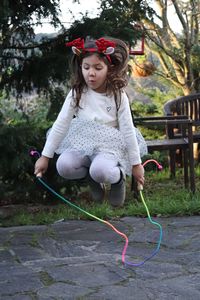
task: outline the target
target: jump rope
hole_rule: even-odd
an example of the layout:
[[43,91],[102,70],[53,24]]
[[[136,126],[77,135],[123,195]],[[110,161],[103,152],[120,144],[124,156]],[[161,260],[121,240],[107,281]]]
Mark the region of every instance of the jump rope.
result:
[[[134,263],[126,260],[126,254],[129,242],[128,238],[126,234],[120,231],[113,225],[109,222],[102,219],[86,211],[80,207],[76,205],[69,200],[65,198],[61,195],[59,194],[53,189],[39,176],[37,176],[37,180],[49,191],[58,198],[65,203],[78,210],[90,217],[91,217],[96,220],[107,225],[114,231],[125,239],[125,244],[122,252],[121,259],[123,264],[127,266],[132,266],[137,267],[142,266],[145,262],[149,260],[157,254],[160,248],[163,233],[162,232],[162,226],[157,222],[153,220],[152,219],[148,208],[143,196],[142,189],[143,191],[143,186],[141,185],[138,186],[138,190],[140,195],[140,197],[146,210],[149,222],[159,228],[159,238],[157,244],[157,246],[153,252],[147,257],[142,261],[137,263]],[[149,159],[143,163],[143,167],[145,167],[148,163],[152,162],[156,164],[157,168],[161,171],[162,167],[157,161],[153,159]],[[40,157],[40,153],[38,151],[32,150],[31,149],[30,154],[30,155],[36,157]]]

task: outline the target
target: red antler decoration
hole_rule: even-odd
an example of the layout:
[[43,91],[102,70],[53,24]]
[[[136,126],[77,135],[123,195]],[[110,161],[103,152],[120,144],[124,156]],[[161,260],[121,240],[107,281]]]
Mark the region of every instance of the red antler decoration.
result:
[[108,49],[106,48],[111,47],[115,48],[116,46],[116,44],[114,42],[107,40],[103,38],[99,38],[101,39],[96,40],[95,44],[97,45],[98,51],[99,52],[103,52],[103,53]]
[[72,46],[76,47],[78,49],[84,49],[84,40],[81,38],[77,38],[79,39],[76,39],[72,41],[65,44],[65,45],[69,47]]
[[[107,49],[108,48],[110,47],[115,48],[116,46],[116,44],[114,42],[107,40],[103,38],[101,38],[97,40],[96,39],[95,43],[97,47],[97,51],[101,53],[105,53]],[[84,44],[84,40],[81,38],[79,38],[65,44],[66,46],[73,47],[73,46],[80,50],[89,51],[90,53],[90,51],[94,52],[95,48],[85,48]]]

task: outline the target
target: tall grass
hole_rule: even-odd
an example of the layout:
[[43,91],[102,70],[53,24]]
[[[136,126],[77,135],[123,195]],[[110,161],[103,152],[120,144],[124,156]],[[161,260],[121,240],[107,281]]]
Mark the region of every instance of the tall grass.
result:
[[[158,216],[162,216],[166,217],[171,216],[195,215],[200,214],[200,183],[196,179],[197,189],[195,194],[184,188],[183,175],[181,171],[178,171],[175,179],[170,179],[168,170],[165,169],[161,172],[154,172],[150,171],[146,172],[146,180],[143,192],[144,198],[152,217]],[[85,214],[71,207],[58,199],[58,204],[47,209],[41,208],[36,210],[28,208],[21,209],[18,213],[7,219],[1,220],[1,226],[29,225],[32,224],[50,224],[61,220],[84,219],[93,219]],[[103,204],[97,204],[92,202],[89,196],[89,192],[85,187],[81,192],[77,199],[73,200],[75,204],[94,215],[106,220],[111,220],[120,218],[126,216],[135,216],[146,217],[147,215],[145,208],[140,199],[135,199],[130,189],[131,183],[129,178],[126,183],[127,187],[127,191],[126,202],[122,208],[112,208],[106,200]],[[195,170],[197,179],[199,177],[200,171],[199,167]]]

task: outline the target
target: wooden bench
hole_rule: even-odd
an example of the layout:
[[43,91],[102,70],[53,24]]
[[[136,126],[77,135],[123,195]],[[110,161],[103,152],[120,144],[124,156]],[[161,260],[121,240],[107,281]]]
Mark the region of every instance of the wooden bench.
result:
[[[199,151],[198,149],[200,141],[200,93],[194,93],[196,94],[191,94],[187,96],[184,96],[173,99],[167,102],[164,106],[164,112],[165,116],[177,116],[184,115],[188,118],[192,120],[193,139],[194,145],[194,158],[197,162],[199,159]],[[168,134],[169,138],[174,137],[178,138],[183,136],[182,127],[181,129],[178,125],[176,129],[169,129]],[[171,166],[170,166],[172,174],[175,174],[175,169],[176,159],[177,155],[175,151],[170,151],[169,156],[170,154],[170,162]],[[182,154],[180,153],[179,157]]]
[[[194,143],[200,143],[200,93],[195,93],[197,94],[192,94],[187,96],[179,97],[175,99],[168,101],[164,106],[164,112],[165,116],[175,116],[184,115],[188,118],[192,120],[193,130],[193,139]],[[177,133],[174,135],[178,137],[182,135],[182,132],[180,128],[178,128]]]
[[[134,122],[135,126],[139,125],[147,127],[164,126],[166,131],[168,132],[170,127],[170,131],[177,126],[181,126],[183,135],[177,138],[168,136],[164,139],[154,140],[146,140],[147,145],[149,153],[151,153],[154,151],[162,151],[166,150],[174,152],[178,149],[181,149],[183,152],[183,158],[184,180],[184,184],[187,189],[189,185],[192,192],[195,192],[195,185],[194,168],[193,145],[192,121],[185,116],[169,116],[165,117],[154,117],[134,118]],[[134,178],[132,176],[132,190],[136,193],[136,187],[134,182]],[[174,168],[172,171],[171,168],[171,161],[169,161],[169,165],[171,174],[175,176]],[[171,158],[169,155],[169,159]]]

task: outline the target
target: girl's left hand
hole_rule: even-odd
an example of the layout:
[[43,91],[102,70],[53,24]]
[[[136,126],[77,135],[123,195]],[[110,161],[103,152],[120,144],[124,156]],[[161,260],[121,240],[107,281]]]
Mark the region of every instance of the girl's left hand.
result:
[[142,165],[143,164],[139,164],[139,165],[132,166],[132,173],[136,181],[143,186],[144,184],[144,169]]

